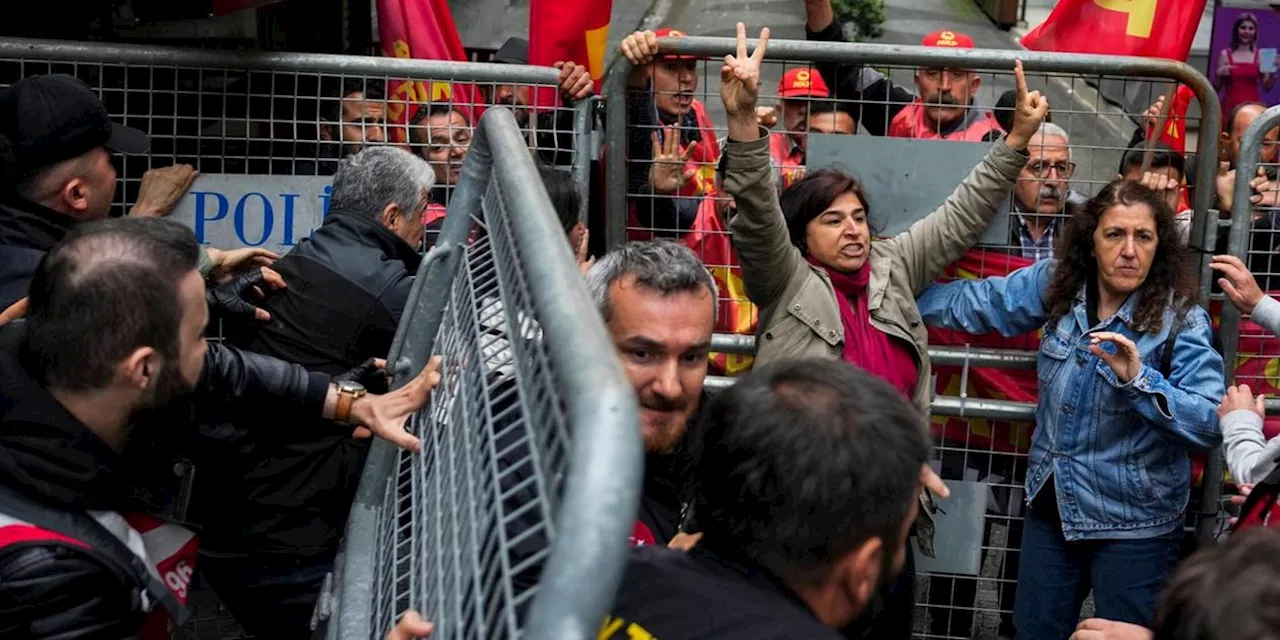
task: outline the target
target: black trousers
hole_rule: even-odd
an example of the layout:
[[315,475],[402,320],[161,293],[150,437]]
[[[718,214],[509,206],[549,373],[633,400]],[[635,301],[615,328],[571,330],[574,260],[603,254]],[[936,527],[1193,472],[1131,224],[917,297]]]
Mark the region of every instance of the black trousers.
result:
[[312,637],[310,626],[311,617],[326,575],[333,567],[333,557],[311,558],[301,557],[280,562],[275,559],[251,558],[233,558],[202,556],[198,570],[245,631],[256,638],[278,640],[306,640]]

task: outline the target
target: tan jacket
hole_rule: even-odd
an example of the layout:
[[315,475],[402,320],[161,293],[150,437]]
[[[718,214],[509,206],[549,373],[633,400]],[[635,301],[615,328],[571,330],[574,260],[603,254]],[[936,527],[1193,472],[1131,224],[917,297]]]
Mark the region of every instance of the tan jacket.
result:
[[[788,357],[841,357],[844,335],[834,290],[826,272],[811,265],[791,243],[770,173],[771,169],[767,137],[746,143],[729,142],[725,147],[724,190],[734,197],[738,210],[730,224],[733,243],[738,252],[746,294],[759,309],[757,365]],[[927,333],[915,302],[916,297],[979,239],[1008,195],[1027,157],[998,141],[981,162],[938,209],[893,238],[873,240],[870,251],[871,275],[868,288],[871,322],[878,330],[911,343],[920,366],[912,401],[928,416],[931,396]]]
[[[772,179],[767,133],[749,143],[728,142],[725,146],[724,190],[735,198],[737,213],[729,224],[739,257],[746,294],[759,308],[757,365],[788,357],[841,358],[844,333],[833,287],[826,272],[811,265],[791,243]],[[927,417],[932,396],[927,334],[915,298],[979,239],[1010,192],[1028,156],[1010,149],[1003,141],[994,143],[983,160],[938,209],[893,238],[873,240],[870,251],[871,273],[868,289],[871,322],[878,330],[911,343],[920,366],[912,401]],[[934,510],[928,491],[921,491],[921,513],[915,524],[921,552],[933,558]]]

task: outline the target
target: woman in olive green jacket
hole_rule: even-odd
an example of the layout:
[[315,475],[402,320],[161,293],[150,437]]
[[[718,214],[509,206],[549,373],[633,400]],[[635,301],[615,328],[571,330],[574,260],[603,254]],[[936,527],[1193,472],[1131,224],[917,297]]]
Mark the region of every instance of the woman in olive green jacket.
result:
[[[887,338],[891,350],[905,349],[916,369],[906,385],[886,375],[927,416],[931,397],[927,334],[914,299],[950,265],[975,244],[991,222],[1027,160],[1026,143],[1039,128],[1048,104],[1037,92],[1028,94],[1019,66],[1017,73],[1020,92],[1013,132],[994,145],[981,162],[939,208],[895,237],[872,240],[866,199],[856,178],[833,171],[813,172],[787,189],[780,202],[773,185],[767,137],[754,121],[755,93],[738,80],[721,85],[729,118],[729,138],[724,150],[723,187],[735,200],[737,212],[730,224],[748,298],[759,307],[758,364],[789,357],[842,357],[878,374],[876,362],[890,353],[850,354],[845,345],[852,346],[845,318],[850,307],[865,306],[866,314],[859,318]],[[886,342],[873,336],[862,344]]]
[[[737,213],[730,223],[748,297],[759,309],[757,364],[793,357],[841,358],[891,382],[927,416],[931,397],[927,334],[914,298],[975,243],[993,219],[1027,161],[1026,145],[1047,114],[1048,102],[1036,92],[1028,92],[1020,63],[1016,64],[1017,102],[1013,131],[994,144],[983,160],[939,208],[896,237],[872,241],[866,198],[857,179],[835,171],[816,171],[786,189],[780,201],[774,187],[767,134],[756,122],[760,61],[767,46],[767,29],[752,56],[746,57],[745,27],[738,25],[738,56],[728,56],[722,71],[721,95],[729,120],[723,163],[723,186],[736,202]],[[926,495],[922,493],[923,515],[916,523],[922,552],[932,556],[932,520]],[[948,489],[931,470],[923,472],[923,485],[945,497]],[[912,572],[904,575],[906,593],[890,595],[888,599],[905,599],[909,626]]]

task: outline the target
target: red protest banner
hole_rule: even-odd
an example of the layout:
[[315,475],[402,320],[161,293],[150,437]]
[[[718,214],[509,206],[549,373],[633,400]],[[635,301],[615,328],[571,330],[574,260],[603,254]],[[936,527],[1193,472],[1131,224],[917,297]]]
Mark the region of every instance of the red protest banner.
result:
[[1022,38],[1021,42],[1028,50],[1112,54],[1187,60],[1197,27],[1207,0],[1060,0],[1045,21]]

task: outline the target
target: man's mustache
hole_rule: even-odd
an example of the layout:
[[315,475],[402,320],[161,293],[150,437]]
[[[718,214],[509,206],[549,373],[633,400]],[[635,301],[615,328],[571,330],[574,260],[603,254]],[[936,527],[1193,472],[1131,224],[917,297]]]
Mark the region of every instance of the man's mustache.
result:
[[686,403],[680,400],[666,398],[650,393],[640,395],[639,400],[641,407],[654,411],[663,412],[675,412],[683,409]]
[[948,93],[937,92],[931,96],[926,97],[924,101],[927,105],[934,106],[962,106],[955,97]]
[[1039,191],[1039,198],[1042,200],[1061,200],[1062,196],[1061,190],[1057,186],[1051,185],[1043,185]]

